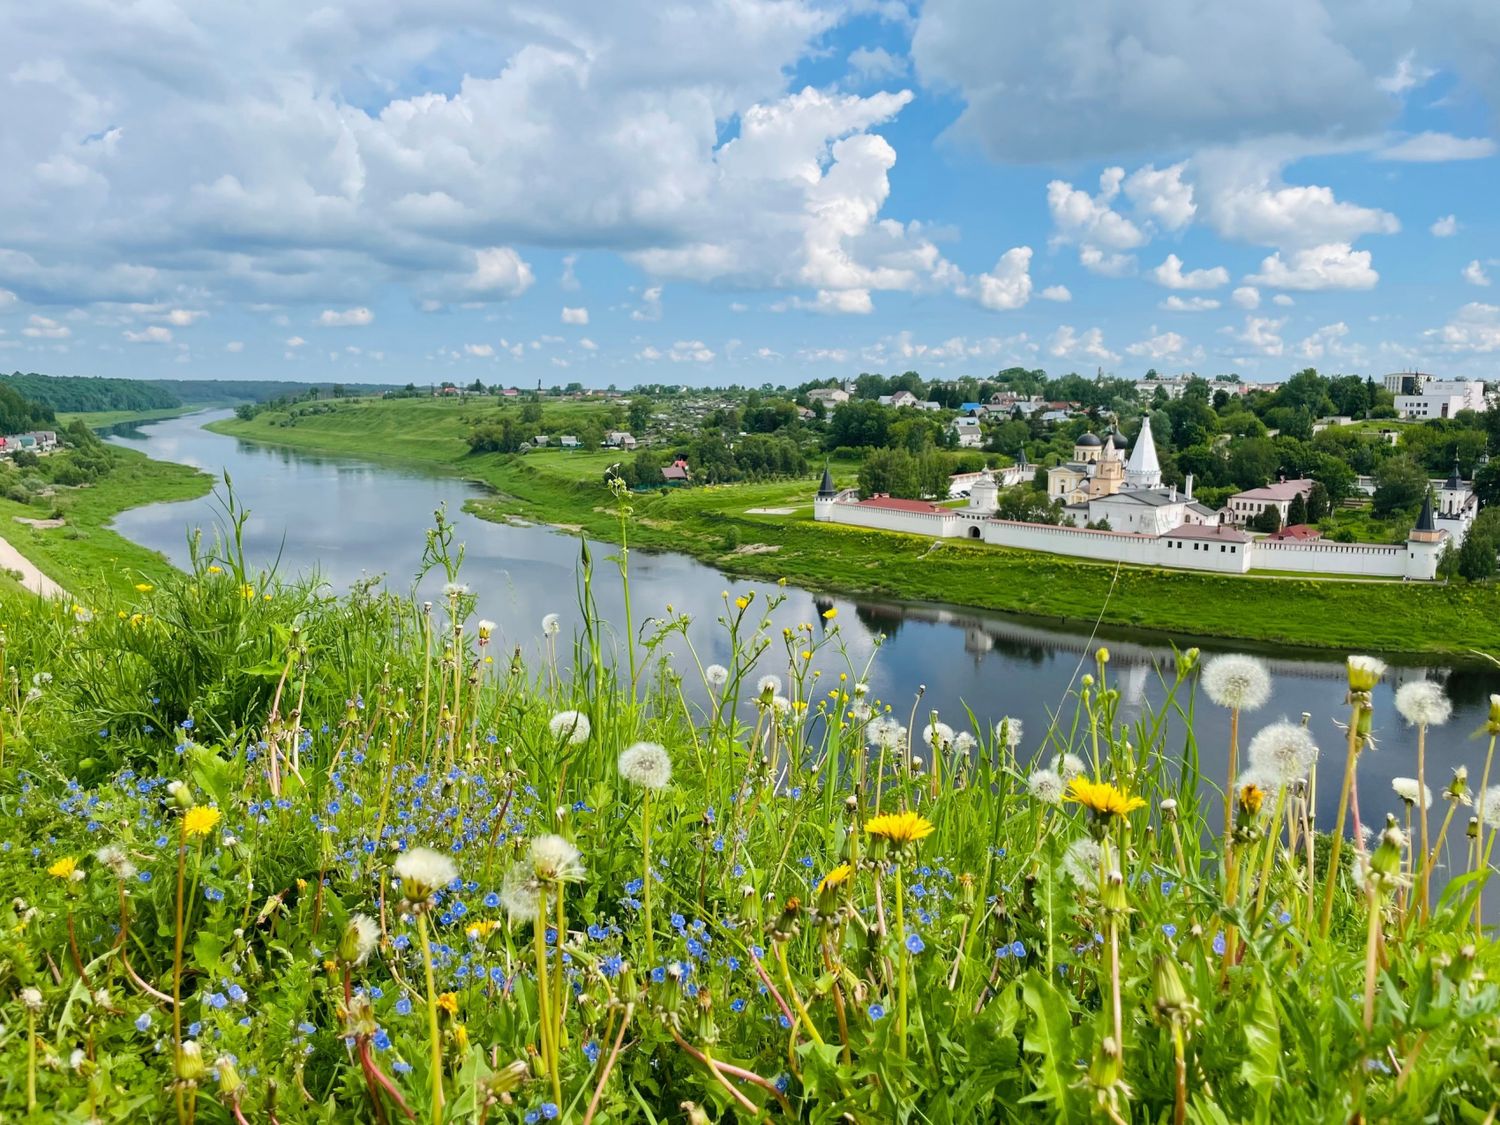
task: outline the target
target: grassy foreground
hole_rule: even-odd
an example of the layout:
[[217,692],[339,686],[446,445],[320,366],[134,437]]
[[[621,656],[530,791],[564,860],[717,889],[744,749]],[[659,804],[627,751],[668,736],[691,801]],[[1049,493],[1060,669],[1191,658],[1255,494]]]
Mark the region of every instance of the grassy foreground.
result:
[[[1051,619],[1150,629],[1160,632],[1329,648],[1366,647],[1390,652],[1463,654],[1500,650],[1500,585],[1439,585],[1332,581],[1280,576],[1219,576],[1164,569],[1112,566],[1040,553],[815,524],[811,516],[812,480],[690,488],[631,498],[633,546],[679,551],[734,574],[771,580],[783,578],[809,588],[981,607]],[[495,498],[472,505],[479,515],[496,520],[518,517],[587,531],[600,539],[619,539],[617,510],[601,480],[617,453],[543,451],[521,456],[468,453],[465,420],[485,413],[485,406],[429,400],[360,400],[289,424],[277,413],[213,424],[218,432],[305,449],[455,472],[490,485]],[[756,513],[754,509],[792,509],[788,512]]]
[[[147,503],[190,499],[206,494],[212,486],[212,478],[188,466],[154,460],[132,450],[112,449],[114,463],[110,472],[92,484],[74,488],[57,486],[54,495],[39,504],[28,504],[0,497],[0,534],[40,569],[69,591],[90,589],[101,584],[116,593],[127,593],[136,583],[156,581],[174,568],[160,553],[144,548],[111,530],[107,526],[121,511]],[[16,518],[45,519],[59,513],[66,522],[62,527],[37,528],[18,522]]]
[[[1165,703],[1130,726],[1118,721],[1105,651],[1052,731],[982,726],[869,697],[832,616],[776,634],[767,627],[776,593],[725,602],[729,665],[701,667],[672,611],[638,606],[648,632],[623,652],[593,610],[594,584],[625,578],[580,561],[584,633],[565,638],[543,620],[531,662],[496,648],[453,561],[451,529],[437,527],[426,560],[450,580],[436,607],[366,591],[335,600],[246,571],[233,542],[146,591],[95,593],[85,612],[31,598],[0,601],[0,879],[0,1118],[109,1121],[857,1121],[1483,1121],[1499,1106],[1500,950],[1476,920],[1480,859],[1463,845],[1464,781],[1366,845],[1312,834],[1303,799],[1311,782],[1351,790],[1377,664],[1351,660],[1349,701],[1333,691],[1328,708],[1352,721],[1348,756],[1283,723],[1255,735],[1234,786],[1235,831],[1216,841],[1205,827],[1220,790],[1199,772],[1192,718],[1200,690],[1247,715],[1272,689],[1254,661],[1200,667],[1193,651],[1162,671]],[[1500,716],[1498,699],[1472,766],[1488,775]],[[1440,864],[1446,890],[1426,892],[1427,857]],[[1427,698],[1422,723],[1441,721],[1441,698]],[[1366,790],[1367,816],[1394,801]]]

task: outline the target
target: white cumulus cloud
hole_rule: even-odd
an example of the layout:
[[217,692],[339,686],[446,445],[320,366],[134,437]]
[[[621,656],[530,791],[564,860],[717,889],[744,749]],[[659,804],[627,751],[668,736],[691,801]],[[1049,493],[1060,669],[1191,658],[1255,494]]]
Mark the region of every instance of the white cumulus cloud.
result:
[[1150,276],[1160,285],[1174,290],[1203,290],[1217,288],[1229,282],[1229,271],[1221,266],[1183,272],[1183,261],[1174,253],[1168,255],[1164,262],[1152,271]]
[[1469,284],[1482,287],[1486,287],[1491,284],[1491,280],[1480,262],[1476,259],[1469,262],[1462,271],[1462,277]]
[[589,315],[587,307],[568,307],[564,306],[560,315],[562,323],[570,325],[585,326],[589,324]]
[[471,357],[484,358],[489,358],[495,356],[495,350],[492,344],[484,343],[470,343],[464,345],[464,352]]
[[161,325],[151,325],[139,331],[125,330],[122,334],[126,342],[135,343],[164,344],[172,342],[173,334],[169,328]]
[[1198,296],[1182,297],[1174,294],[1167,297],[1160,303],[1159,307],[1167,311],[1180,312],[1198,312],[1215,310],[1221,307],[1221,302],[1216,299]]
[[1500,351],[1500,306],[1472,301],[1463,306],[1448,323],[1440,328],[1426,331],[1424,336],[1447,352],[1485,354]]
[[324,309],[318,317],[318,324],[322,327],[363,327],[372,324],[375,318],[373,313],[368,307],[357,307],[344,310]]
[[1352,289],[1369,289],[1376,285],[1380,276],[1372,267],[1372,255],[1367,251],[1355,251],[1346,243],[1330,243],[1293,251],[1285,259],[1279,250],[1263,260],[1260,273],[1246,278],[1251,282],[1273,288],[1300,290]]
[[1483,137],[1464,138],[1445,133],[1428,131],[1410,136],[1383,149],[1378,154],[1382,159],[1390,161],[1430,163],[1480,159],[1494,155],[1497,146],[1492,139]]
[[1240,286],[1233,290],[1231,298],[1235,304],[1242,308],[1254,309],[1260,306],[1261,297],[1258,289],[1252,286]]
[[1188,343],[1180,334],[1168,331],[1126,346],[1125,351],[1132,356],[1149,358],[1156,361],[1179,355],[1183,352]]
[[1459,225],[1455,215],[1449,214],[1434,221],[1429,228],[1431,234],[1436,237],[1443,238],[1451,237],[1457,233]]
[[70,338],[72,334],[71,329],[55,320],[39,314],[30,314],[26,325],[22,330],[22,334],[27,337],[58,340]]
[[1067,302],[1072,300],[1072,294],[1065,285],[1057,284],[1046,287],[1040,291],[1039,296],[1045,300],[1057,302]]
[[1064,324],[1058,327],[1048,341],[1048,352],[1056,358],[1085,358],[1099,362],[1113,362],[1119,359],[1118,354],[1111,351],[1104,344],[1102,330],[1096,327],[1088,329],[1080,335],[1072,326]]
[[1005,251],[991,271],[979,275],[973,279],[975,298],[982,307],[994,310],[1008,310],[1022,307],[1028,302],[1034,285],[1028,271],[1033,252],[1029,246],[1021,246]]

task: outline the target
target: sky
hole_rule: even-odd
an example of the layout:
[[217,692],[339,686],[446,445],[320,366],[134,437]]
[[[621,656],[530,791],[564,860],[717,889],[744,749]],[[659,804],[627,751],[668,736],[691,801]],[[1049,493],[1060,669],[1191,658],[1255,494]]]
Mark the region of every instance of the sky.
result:
[[786,384],[869,371],[981,376],[1011,365],[1136,377],[1148,369],[1273,380],[1304,368],[1377,375],[1411,369],[1493,379],[1500,346],[1500,205],[1495,192],[1500,81],[1500,5],[1491,0],[788,0],[421,0],[202,2],[195,0],[0,0],[0,368],[67,374],[388,382]]

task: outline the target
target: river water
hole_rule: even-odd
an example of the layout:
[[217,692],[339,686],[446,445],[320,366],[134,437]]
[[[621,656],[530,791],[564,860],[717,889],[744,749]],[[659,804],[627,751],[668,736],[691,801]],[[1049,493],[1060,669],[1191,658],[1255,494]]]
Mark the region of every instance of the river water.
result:
[[[231,476],[237,500],[251,513],[245,529],[247,553],[254,564],[277,565],[283,575],[315,573],[339,591],[368,576],[383,576],[393,590],[410,591],[435,509],[445,504],[466,551],[463,578],[478,594],[481,614],[499,623],[498,653],[517,645],[539,658],[540,619],[548,612],[561,615],[564,641],[579,624],[576,575],[579,539],[544,527],[489,523],[462,511],[465,500],[482,495],[481,487],[455,478],[290,450],[211,433],[201,426],[228,413],[212,412],[147,424],[109,439],[152,456]],[[1110,673],[1129,715],[1163,694],[1156,668],[1172,673],[1169,639],[1070,629],[967,608],[849,598],[736,580],[684,556],[633,551],[629,571],[636,624],[670,606],[695,618],[689,635],[703,663],[728,661],[728,640],[717,620],[725,611],[723,595],[783,593],[785,600],[772,616],[780,652],[779,628],[809,621],[824,629],[822,613],[831,607],[856,677],[868,666],[872,691],[906,721],[919,685],[926,685],[917,723],[934,707],[957,729],[967,727],[966,707],[983,723],[1014,715],[1025,724],[1024,753],[1034,750],[1101,640],[1111,651]],[[1437,792],[1458,764],[1466,764],[1476,787],[1486,743],[1470,736],[1485,720],[1489,693],[1500,692],[1500,670],[1483,663],[1443,665],[1397,662],[1376,695],[1377,749],[1361,759],[1360,801],[1367,824],[1401,808],[1388,783],[1392,777],[1414,774],[1414,738],[1393,710],[1394,686],[1413,677],[1442,681],[1455,705],[1453,722],[1429,735],[1428,784]],[[1268,707],[1245,721],[1247,736],[1266,721],[1311,712],[1311,729],[1324,748],[1324,776],[1342,770],[1342,737],[1332,721],[1344,713],[1343,656],[1267,650],[1275,687]],[[185,564],[189,530],[201,527],[210,538],[223,516],[212,497],[186,502],[152,504],[120,514],[114,525],[122,534]],[[603,619],[623,632],[624,604],[609,545],[593,543],[596,594]],[[1204,774],[1220,778],[1228,725],[1224,714],[1200,698],[1197,722]],[[1319,785],[1319,821],[1329,824],[1336,809],[1336,783]],[[1221,642],[1174,637],[1180,646],[1197,643],[1207,654],[1236,648]],[[847,668],[831,658],[823,662],[826,679]],[[677,666],[692,681],[697,674],[680,651]],[[1454,838],[1462,849],[1463,818],[1456,818]],[[422,593],[435,594],[437,578]]]

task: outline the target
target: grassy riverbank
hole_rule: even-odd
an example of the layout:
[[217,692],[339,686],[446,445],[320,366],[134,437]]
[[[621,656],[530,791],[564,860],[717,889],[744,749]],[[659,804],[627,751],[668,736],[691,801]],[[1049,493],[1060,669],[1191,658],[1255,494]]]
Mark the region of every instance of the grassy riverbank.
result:
[[69,412],[57,412],[57,421],[60,428],[80,420],[90,428],[97,429],[128,423],[144,423],[169,419],[204,409],[200,404],[186,404],[176,407],[148,410],[124,410]]
[[[530,639],[544,659],[513,662],[477,615],[447,527],[427,537],[427,560],[452,583],[436,607],[374,590],[338,597],[251,571],[233,549],[146,589],[99,595],[86,619],[53,602],[3,598],[0,705],[0,931],[0,1120],[463,1122],[1033,1122],[1489,1121],[1500,1103],[1493,1054],[1500,1032],[1500,949],[1480,920],[1488,871],[1451,821],[1425,809],[1370,842],[1311,834],[1305,794],[1344,787],[1341,828],[1365,721],[1387,722],[1379,661],[1352,658],[1348,682],[1330,680],[1310,730],[1333,734],[1320,753],[1307,729],[1250,715],[1275,691],[1267,669],[1246,656],[1177,660],[1157,705],[1129,718],[1103,649],[1049,731],[935,711],[904,723],[863,686],[837,618],[777,630],[775,586],[717,608],[724,665],[670,659],[657,643],[671,633],[691,647],[689,619],[641,604],[642,641],[600,619],[593,596],[622,576],[603,566],[580,592],[581,631]],[[1193,719],[1214,706],[1246,711],[1247,769],[1228,779]],[[1366,780],[1357,803],[1374,823],[1401,798]],[[1440,723],[1447,700],[1430,685],[1400,710]],[[1420,758],[1420,734],[1399,726],[1382,751]],[[1222,784],[1238,795],[1233,834],[1215,833]],[[1494,737],[1472,744],[1468,777],[1490,772]],[[1425,774],[1458,808],[1467,786]],[[991,716],[1003,714],[1016,685],[996,683]],[[1328,720],[1352,718],[1348,750]]]
[[[154,460],[132,450],[115,449],[113,470],[94,484],[73,488],[56,486],[53,495],[31,504],[0,498],[0,536],[66,589],[77,594],[102,587],[121,595],[140,582],[154,582],[173,568],[162,554],[137,545],[106,526],[122,511],[148,503],[190,499],[207,493],[213,484],[209,475],[184,465]],[[17,519],[48,520],[56,514],[64,520],[63,526],[36,528]]]
[[[1063,620],[1335,649],[1359,644],[1392,652],[1451,653],[1500,649],[1500,587],[1328,581],[1276,576],[1220,576],[1151,568],[1111,566],[1032,552],[813,524],[811,506],[812,480],[692,488],[631,497],[629,534],[634,547],[679,551],[739,576],[788,580],[814,589],[951,603]],[[576,529],[604,539],[619,539],[619,517],[601,478],[605,467],[619,458],[615,453],[540,451],[523,456],[471,455],[464,440],[468,422],[494,407],[428,400],[362,401],[287,423],[276,413],[215,423],[216,431],[308,450],[432,468],[482,481],[497,491],[493,499],[473,505],[478,514],[496,520],[518,517]],[[840,480],[852,479],[852,467],[845,466]]]

